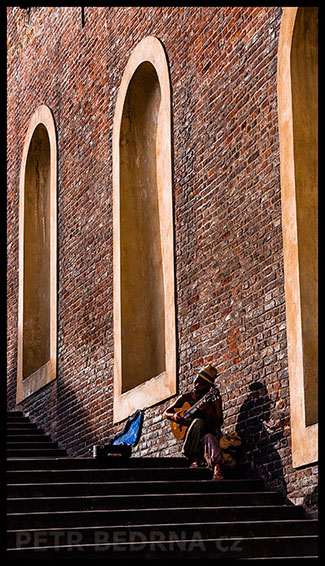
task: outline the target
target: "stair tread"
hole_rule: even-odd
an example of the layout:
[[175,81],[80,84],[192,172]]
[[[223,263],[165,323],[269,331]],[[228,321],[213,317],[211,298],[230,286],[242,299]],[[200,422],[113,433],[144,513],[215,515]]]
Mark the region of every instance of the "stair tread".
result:
[[[43,511],[19,512],[9,512],[8,515],[20,515],[43,514],[57,514],[62,513],[66,514],[73,513],[104,513],[127,512],[127,513],[141,511],[161,511],[162,509],[158,507],[152,507],[148,508],[144,508],[140,509],[139,508],[117,509],[92,509],[70,510]],[[298,508],[290,505],[275,505],[266,505],[264,504],[257,506],[261,509],[296,509]],[[232,506],[232,509],[248,510],[249,509],[256,510],[256,505],[244,505],[242,506]],[[223,509],[228,510],[230,506],[221,506],[216,508],[215,506],[205,506],[204,511],[211,509],[212,510],[219,510]],[[197,506],[189,507],[177,507],[176,510],[188,511],[189,509],[198,510]],[[164,507],[163,510],[166,511],[173,511],[176,509],[173,507]]]
[[49,449],[53,450],[58,448],[51,439],[43,438],[42,439],[28,440],[7,441],[7,448],[13,450],[19,449],[26,450],[27,448],[31,448],[33,450],[45,449]]
[[132,505],[130,509],[89,509],[57,511],[16,511],[7,513],[7,528],[26,528],[26,526],[47,528],[59,525],[63,528],[68,528],[77,524],[85,526],[98,526],[104,523],[113,525],[118,523],[131,524],[142,524],[148,521],[153,525],[161,523],[162,521],[187,522],[199,521],[203,523],[209,520],[216,521],[220,520],[231,523],[236,520],[241,521],[254,520],[258,519],[264,521],[274,520],[303,518],[302,509],[286,507],[282,505],[239,506],[235,507],[206,507],[198,508],[197,505],[173,507],[167,505],[163,507],[149,505],[145,508],[134,509]]
[[[232,525],[267,525],[272,524],[276,525],[281,524],[291,524],[296,523],[297,525],[315,523],[313,524],[318,524],[318,519],[284,519],[276,520],[272,519],[270,520],[266,520],[232,521]],[[153,526],[152,523],[138,523],[135,525],[127,525],[123,524],[117,525],[107,525],[105,524],[101,525],[83,526],[78,525],[71,527],[69,525],[69,530],[86,530],[109,529],[130,528],[128,529],[137,528],[149,528]],[[206,521],[202,523],[202,521],[197,521],[195,522],[181,522],[177,523],[173,522],[155,523],[154,525],[155,529],[159,527],[198,526],[212,526],[229,525],[229,521]],[[28,528],[28,532],[44,532],[44,527]],[[26,529],[7,529],[7,533],[14,532],[26,532]],[[50,527],[45,529],[48,531],[61,531],[63,527]]]
[[[251,495],[279,495],[279,493],[275,491],[247,492],[218,492],[213,491],[209,492],[195,492],[173,493],[169,493],[167,494],[163,492],[148,493],[134,494],[109,494],[87,495],[50,496],[41,496],[23,497],[19,497],[19,500],[41,499],[52,500],[62,499],[66,500],[73,499],[79,499],[108,498],[127,498],[131,497],[135,498],[150,497],[168,497],[175,496],[173,497],[200,496],[208,497],[212,495],[217,497],[221,496],[238,495],[250,496]],[[16,501],[17,498],[7,497],[7,501]]]
[[[35,467],[27,469],[22,467],[22,469],[18,468],[7,470],[10,472],[14,471],[15,472],[21,471],[22,472],[26,471],[30,472],[41,473],[45,471],[55,473],[60,472],[70,472],[81,471],[85,472],[104,471],[113,471],[117,473],[122,472],[128,471],[132,472],[157,471],[176,471],[183,472],[187,470],[191,472],[192,475],[196,474],[200,472],[212,472],[207,468],[198,468],[194,469],[187,467],[177,467],[177,466],[168,468],[151,467],[117,467],[113,467],[107,466],[105,467],[76,467],[63,469],[61,468],[51,468],[39,469]],[[244,480],[249,478],[233,478],[240,480],[240,479]],[[36,460],[31,458],[34,462]],[[257,478],[253,478],[249,481],[255,479]],[[227,479],[233,479],[231,478],[224,478]]]
[[37,447],[33,448],[7,448],[7,453],[14,452],[18,455],[28,450],[29,454],[30,454],[29,458],[33,457],[33,454],[40,452],[41,453],[45,456],[47,452],[49,453],[53,452],[64,453],[63,449],[58,448],[54,446],[50,446],[47,448],[41,448]]
[[[8,483],[7,486],[33,486],[40,485],[44,486],[63,485],[98,485],[96,484],[105,485],[112,485],[116,486],[125,484],[125,482],[115,481],[99,481],[87,480],[89,481],[70,482],[72,483],[66,482],[44,483],[40,484],[36,482],[20,483]],[[163,480],[133,481],[127,482],[131,485],[148,485],[152,484],[156,485],[163,484],[163,485],[170,484],[177,484],[175,485],[184,484],[191,484],[198,483],[216,485],[216,483],[214,480],[200,479],[187,479],[182,480]],[[230,484],[243,482],[247,483],[256,482],[259,480],[240,480],[222,479],[224,480],[219,480],[218,484],[222,482],[222,484],[230,483]]]
[[[297,540],[297,537],[294,535],[285,535],[283,536],[280,535],[276,536],[250,537],[250,542],[254,540],[280,540],[286,539],[293,540]],[[204,542],[213,542],[217,541],[238,540],[242,540],[242,538],[237,536],[231,537],[225,536],[227,537],[211,537],[204,540]],[[298,538],[309,539],[318,539],[317,535],[302,535]],[[126,544],[130,545],[134,544],[138,545],[140,541],[123,541],[122,545]],[[189,542],[195,540],[201,540],[201,538],[192,539],[187,539],[183,538],[181,542]],[[179,539],[175,537],[163,542],[179,542]],[[158,544],[162,542],[161,540],[151,540],[150,543],[154,543]],[[120,545],[122,542],[110,542],[109,545]],[[85,542],[85,546],[91,546],[93,545]],[[62,547],[71,547],[71,545],[62,545]],[[103,545],[107,545],[107,543],[102,543]],[[28,547],[31,549],[36,547]],[[53,548],[51,545],[49,548]],[[48,547],[41,547],[46,548]]]
[[[185,458],[142,458],[132,457],[127,460],[127,464],[123,466],[122,465],[123,469],[129,467],[128,464],[132,464],[131,465],[139,463],[142,464],[146,462],[152,464],[162,465],[163,463],[170,464],[174,470],[173,462],[179,464],[184,462],[185,465],[188,465],[188,460]],[[114,456],[105,458],[106,459],[101,460],[94,458],[72,458],[68,456],[59,459],[64,460],[68,462],[89,463],[93,463],[94,465],[101,464],[108,464],[116,462],[121,462],[120,458]],[[117,469],[113,465],[112,469]],[[12,458],[13,460],[17,460],[17,458]],[[200,469],[205,469],[203,468],[197,468]],[[52,459],[55,460],[55,458]]]
[[[207,493],[207,489],[211,487],[212,493],[228,493],[230,488],[234,490],[229,493],[255,493],[272,492],[271,490],[264,490],[262,484],[253,486],[251,483],[238,483],[232,480],[223,480],[222,485],[218,484],[211,479],[207,479],[163,480],[133,481],[135,480],[125,481],[72,481],[69,477],[69,481],[49,482],[8,482],[6,487],[21,490],[40,490],[57,489],[58,492],[62,487],[66,492],[70,489],[82,488],[105,489],[113,489],[117,491],[122,488],[124,493],[131,491],[136,488],[142,493],[143,488],[151,489],[155,487],[159,487],[180,489],[185,489],[204,488],[203,493]],[[191,489],[190,493],[194,493]]]
[[22,431],[19,429],[13,429],[12,433],[6,435],[6,441],[7,445],[8,444],[20,442],[18,443],[31,443],[35,442],[35,439],[41,439],[41,438],[45,441],[49,440],[54,443],[55,441],[51,439],[50,435],[41,433],[37,427],[29,431]]
[[[39,551],[52,550],[50,551],[69,549],[73,548],[75,551],[79,548],[105,548],[109,547],[113,550],[120,547],[126,547],[131,550],[143,545],[148,545],[152,551],[155,546],[160,550],[161,545],[171,544],[180,542],[177,537],[166,540],[156,540],[126,541],[125,540],[116,542],[112,541],[85,543],[73,545],[67,544],[49,546],[45,546],[13,548],[9,548],[8,550],[16,550]],[[184,545],[188,544],[193,545],[196,543],[206,545],[210,543],[213,545],[217,545],[220,549],[224,543],[226,543],[238,541],[240,543],[248,542],[251,544],[255,542],[275,543],[277,541],[281,543],[288,541],[297,541],[297,536],[252,537],[249,539],[244,539],[241,537],[227,537],[220,537],[203,539],[200,537],[194,538],[184,538],[180,541]],[[303,535],[299,537],[300,544],[301,543],[308,540],[312,541],[313,540],[317,541],[318,537],[314,535]]]

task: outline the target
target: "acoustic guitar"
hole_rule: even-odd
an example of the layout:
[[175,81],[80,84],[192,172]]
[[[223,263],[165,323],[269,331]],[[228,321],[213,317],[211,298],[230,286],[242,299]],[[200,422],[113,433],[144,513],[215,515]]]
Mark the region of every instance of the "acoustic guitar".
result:
[[199,410],[199,406],[208,403],[212,402],[221,397],[219,390],[216,386],[214,389],[206,393],[204,397],[198,400],[195,404],[191,405],[190,403],[186,402],[179,408],[174,408],[174,412],[180,414],[184,419],[189,421],[189,425],[182,425],[178,424],[173,421],[170,421],[171,428],[174,435],[177,440],[182,440],[185,436],[186,432],[195,413],[195,412]]

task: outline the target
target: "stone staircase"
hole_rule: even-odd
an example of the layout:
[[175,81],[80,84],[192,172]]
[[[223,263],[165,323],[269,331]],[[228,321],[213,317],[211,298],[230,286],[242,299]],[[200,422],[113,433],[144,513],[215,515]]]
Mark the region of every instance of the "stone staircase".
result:
[[153,559],[169,557],[187,559],[209,558],[214,559],[234,558],[239,560],[317,559],[317,520],[306,518],[302,507],[285,504],[281,494],[267,489],[260,477],[251,478],[240,472],[229,472],[223,481],[211,482],[211,472],[206,469],[189,469],[185,458],[144,458],[134,457],[123,463],[117,456],[102,461],[90,458],[70,458],[19,411],[11,411],[7,418],[7,558],[74,559],[123,559],[130,558]]

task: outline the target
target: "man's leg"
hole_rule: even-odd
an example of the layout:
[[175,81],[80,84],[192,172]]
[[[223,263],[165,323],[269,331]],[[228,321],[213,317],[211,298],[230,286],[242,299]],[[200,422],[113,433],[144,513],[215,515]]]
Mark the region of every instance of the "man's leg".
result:
[[223,475],[221,466],[223,463],[223,457],[221,449],[220,449],[218,440],[216,436],[212,434],[208,433],[201,438],[201,443],[203,446],[203,450],[204,458],[208,465],[209,469],[213,470],[213,479],[223,479]]
[[201,453],[201,448],[200,441],[204,433],[204,423],[202,419],[197,419],[193,420],[187,431],[183,445],[182,450],[182,454],[192,462],[199,462]]

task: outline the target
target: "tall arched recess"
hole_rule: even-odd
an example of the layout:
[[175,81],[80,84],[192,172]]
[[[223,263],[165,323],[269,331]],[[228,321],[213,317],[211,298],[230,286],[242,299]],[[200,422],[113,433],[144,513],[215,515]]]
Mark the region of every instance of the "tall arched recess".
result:
[[176,393],[176,346],[174,280],[174,257],[171,150],[171,98],[169,73],[165,51],[157,38],[150,36],[143,39],[132,52],[123,74],[116,104],[113,129],[113,242],[114,294],[114,422],[121,421],[137,409],[151,406]]
[[19,228],[19,290],[18,313],[18,348],[17,393],[16,400],[18,404],[56,377],[57,324],[57,151],[56,130],[51,110],[42,104],[35,112],[30,121],[23,149],[20,177]]
[[318,101],[318,9],[313,7],[283,8],[279,42],[278,65],[278,93],[281,189],[287,332],[293,462],[294,468],[316,462],[318,458],[318,276]]

